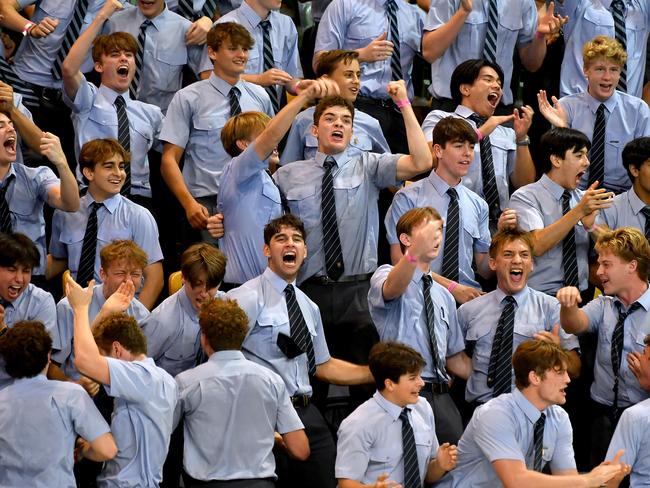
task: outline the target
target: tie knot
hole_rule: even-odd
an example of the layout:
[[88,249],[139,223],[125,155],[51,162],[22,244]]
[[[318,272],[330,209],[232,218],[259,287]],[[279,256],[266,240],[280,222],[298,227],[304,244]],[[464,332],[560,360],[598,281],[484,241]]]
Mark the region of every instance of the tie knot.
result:
[[513,305],[517,302],[516,301],[513,296],[509,295],[506,295],[503,300],[507,307],[509,305]]
[[114,103],[115,107],[118,108],[122,108],[124,107],[126,103],[124,98],[122,95],[118,95],[115,100]]
[[259,24],[262,28],[264,31],[268,32],[271,28],[271,24],[269,20],[264,20],[259,23]]
[[327,156],[325,159],[324,164],[324,168],[329,171],[332,168],[336,165],[336,160],[331,156]]
[[295,295],[295,291],[293,285],[291,284],[289,284],[285,287],[284,292],[285,296],[289,297],[293,297]]
[[571,196],[571,192],[568,190],[564,190],[564,191],[561,198],[563,203],[567,202],[567,204],[570,200]]
[[95,212],[104,205],[102,202],[92,202],[91,205],[91,211]]
[[476,113],[474,113],[469,116],[469,119],[476,123],[479,127],[483,125],[485,122],[485,118],[481,116]]
[[455,188],[449,188],[446,192],[447,194],[450,198],[452,202],[456,200],[457,200],[458,196],[457,192]]
[[641,304],[639,302],[635,302],[631,304],[627,311],[623,311],[622,307],[623,307],[622,303],[620,302],[616,302],[619,310],[619,319],[623,318],[623,320],[628,316],[640,308],[641,308]]
[[147,19],[143,22],[142,23],[140,27],[140,30],[144,31],[145,30],[151,25],[152,25],[152,21],[148,19]]
[[396,11],[397,9],[397,5],[395,1],[396,0],[387,0],[384,5],[385,5],[385,9],[388,11]]
[[601,103],[597,109],[597,115],[603,115],[605,111],[605,104]]
[[432,278],[429,274],[425,274],[422,276],[422,280],[425,285],[426,286],[428,287],[432,285]]
[[409,409],[405,407],[405,408],[402,409],[399,416],[400,420],[409,422],[408,421],[408,413]]
[[624,6],[624,4],[623,0],[612,0],[611,4],[611,8],[614,9],[616,9],[623,10]]
[[538,426],[544,426],[546,417],[544,413],[541,413],[541,414],[538,420],[537,420],[535,425]]
[[229,95],[231,97],[235,97],[239,98],[240,94],[240,91],[238,87],[234,86],[230,88]]
[[650,218],[650,206],[647,206],[643,208],[642,207],[641,212],[646,218]]

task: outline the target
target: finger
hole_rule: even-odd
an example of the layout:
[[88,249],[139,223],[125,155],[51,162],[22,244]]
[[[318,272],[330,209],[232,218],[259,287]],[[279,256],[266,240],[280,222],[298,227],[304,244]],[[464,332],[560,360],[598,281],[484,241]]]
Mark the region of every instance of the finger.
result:
[[554,15],[554,2],[550,2],[547,8],[547,14],[551,16]]
[[375,39],[377,41],[381,41],[386,39],[387,37],[387,32],[383,32],[380,36]]
[[620,449],[615,455],[614,457],[611,461],[616,464],[620,463],[620,460],[624,453],[624,449]]
[[560,328],[560,327],[559,323],[555,323],[552,328],[552,335],[557,336],[559,336]]

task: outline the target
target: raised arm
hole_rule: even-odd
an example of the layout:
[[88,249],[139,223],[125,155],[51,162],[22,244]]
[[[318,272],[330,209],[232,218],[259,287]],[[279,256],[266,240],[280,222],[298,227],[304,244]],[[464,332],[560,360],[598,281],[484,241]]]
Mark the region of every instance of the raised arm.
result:
[[589,324],[589,320],[585,312],[581,310],[577,305],[582,302],[579,290],[575,287],[563,287],[557,292],[556,297],[560,303],[560,323],[562,327],[567,333],[580,334],[588,330]]
[[109,19],[115,11],[121,10],[124,6],[117,0],[107,0],[86,30],[84,30],[72,46],[62,64],[63,87],[69,99],[74,100],[83,76],[80,70],[83,63],[92,47],[94,39],[100,34],[105,21]]
[[432,158],[426,139],[409,101],[405,82],[401,80],[388,83],[387,90],[393,101],[400,108],[404,121],[406,132],[409,151],[409,155],[404,155],[399,158],[397,162],[397,180],[406,180],[431,169],[432,167]]
[[14,104],[14,93],[12,85],[0,81],[0,107],[4,109],[8,112],[15,129],[20,135],[22,139],[30,149],[40,154],[41,150],[40,147],[42,132],[35,123],[22,113]]
[[55,135],[45,131],[41,137],[40,152],[43,156],[47,157],[50,162],[54,164],[59,174],[60,181],[60,185],[52,187],[48,192],[48,204],[53,207],[68,212],[74,212],[78,210],[80,204],[79,191],[76,179],[71,171],[61,145],[59,138]]
[[331,384],[344,385],[354,385],[370,383],[374,381],[372,375],[369,370],[368,366],[358,365],[343,360],[331,358],[324,363],[317,365],[315,376],[319,379]]
[[46,36],[53,32],[59,24],[59,20],[49,17],[45,17],[42,21],[37,24],[33,24],[30,20],[18,13],[24,9],[16,0],[0,0],[0,26],[21,33],[26,29],[27,36],[37,38]]
[[432,31],[425,32],[422,39],[422,54],[427,62],[432,63],[443,55],[446,50],[451,46],[457,37],[473,7],[473,0],[461,0],[459,8],[449,20],[443,25]]

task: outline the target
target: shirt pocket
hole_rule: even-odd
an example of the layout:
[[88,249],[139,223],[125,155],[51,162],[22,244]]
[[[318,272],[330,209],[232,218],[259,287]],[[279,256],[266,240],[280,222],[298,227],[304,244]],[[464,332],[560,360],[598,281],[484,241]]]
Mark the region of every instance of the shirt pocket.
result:
[[320,195],[317,195],[318,192],[315,184],[307,184],[291,188],[287,191],[286,196],[289,205],[293,213],[297,209],[298,213],[306,228],[312,228],[320,225],[320,206]]
[[[109,224],[107,221],[103,225],[99,225],[98,228],[97,239],[101,247],[106,245],[115,240],[131,240],[134,238],[129,231],[121,226],[122,224],[118,222]],[[83,241],[83,234],[81,238]],[[85,229],[83,229],[83,230],[85,234]]]
[[351,146],[356,149],[360,152],[365,152],[372,151],[372,141],[370,137],[365,133],[361,133],[357,135],[353,134],[350,143]]
[[[373,448],[369,454],[369,464],[373,466],[376,469],[389,472],[393,470],[395,465],[399,462],[399,459],[402,454],[398,448],[396,446],[390,447]],[[401,444],[399,446],[401,449]]]
[[174,362],[185,361],[192,359],[196,359],[197,354],[195,338],[181,336],[177,340],[173,341],[171,345],[163,354],[164,357]]
[[475,345],[472,360],[473,368],[478,371],[487,374],[487,371],[490,359],[491,349],[493,338],[493,333],[492,326],[484,319],[476,319],[470,323],[466,333],[466,342],[473,342]]
[[587,8],[584,13],[583,17],[587,24],[584,29],[587,32],[593,32],[592,38],[598,35],[604,35],[609,36],[613,33],[614,27],[614,21],[612,15],[607,11],[603,9]]
[[183,66],[187,63],[188,58],[186,49],[168,48],[161,46],[155,52],[154,57],[156,61],[157,75],[152,77],[151,82],[153,87],[159,90],[167,92],[176,91],[180,86],[180,77]]
[[28,236],[32,241],[36,241],[40,238],[44,236],[44,228],[41,223],[40,219],[43,213],[42,202],[30,192],[26,192],[21,189],[21,191],[14,191],[10,203],[10,207],[11,213],[15,214],[16,220],[15,224],[19,224],[16,230]]
[[[132,183],[138,183],[142,186],[149,187],[149,167],[146,155],[152,145],[153,134],[153,130],[150,125],[142,124],[136,126],[132,126],[130,131],[131,135],[131,173]],[[138,159],[137,164],[133,164],[134,157]],[[133,121],[137,120],[133,117]]]
[[[480,36],[481,31],[485,29],[484,24],[487,24],[487,17],[483,10],[484,9],[474,9],[467,17],[457,39],[456,45],[466,47],[462,50],[470,46],[482,46],[484,41]],[[483,50],[475,47],[472,49],[467,49],[469,58],[476,57]]]
[[362,173],[347,175],[340,175],[334,180],[333,184],[336,200],[337,214],[341,216],[341,220],[345,220],[348,216],[353,219],[358,219],[359,208],[364,207],[368,205],[367,201],[363,196],[362,184],[364,181],[364,175]]
[[115,109],[112,110],[99,108],[94,105],[88,116],[88,123],[93,129],[87,128],[85,132],[105,135],[105,137],[110,137],[117,138],[117,127],[118,129],[117,113]]
[[199,160],[214,163],[213,161],[217,153],[216,148],[221,145],[220,138],[220,134],[222,129],[225,124],[225,120],[220,117],[210,116],[199,116],[192,121],[193,127],[191,136],[194,155]]
[[[42,2],[39,7],[45,12],[47,16],[58,19],[67,19],[72,17],[75,4],[75,0],[51,0]],[[68,28],[66,27],[60,26],[63,32]]]
[[516,44],[519,33],[523,28],[523,22],[521,8],[521,4],[520,0],[516,0],[508,3],[499,16],[499,25],[497,37],[497,58],[506,60],[510,62],[512,55],[513,48]]
[[[352,50],[365,47],[371,42],[385,32],[390,36],[387,21],[383,21],[378,24],[373,24],[371,20],[367,16],[363,18],[358,18],[353,22],[349,24],[346,35],[346,40],[347,48]],[[378,17],[372,16],[376,19]]]
[[631,60],[639,60],[645,51],[642,49],[628,49],[634,46],[644,46],[646,41],[647,31],[647,19],[643,12],[638,9],[633,9],[628,6],[628,10],[625,21],[627,32],[627,42],[628,66]]

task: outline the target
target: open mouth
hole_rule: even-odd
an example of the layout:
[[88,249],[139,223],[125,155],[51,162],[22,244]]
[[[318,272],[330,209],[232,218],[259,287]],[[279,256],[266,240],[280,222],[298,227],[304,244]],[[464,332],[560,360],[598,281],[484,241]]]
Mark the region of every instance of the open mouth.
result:
[[20,294],[22,292],[23,288],[22,286],[11,285],[8,287],[8,291],[9,299],[12,301],[16,299]]
[[282,255],[282,259],[285,264],[294,265],[296,264],[296,253],[293,251],[288,251]]
[[117,74],[122,77],[127,77],[129,73],[129,66],[126,64],[121,64],[123,65],[119,65],[117,69]]
[[342,142],[343,140],[343,131],[337,130],[336,130],[331,133],[331,138],[336,141],[338,142]]
[[4,148],[9,150],[13,152],[15,152],[16,143],[16,139],[14,136],[10,136],[5,139],[5,140],[3,144]]
[[122,183],[122,179],[120,178],[109,178],[108,181],[108,183],[114,185],[118,185]]
[[498,92],[490,92],[488,95],[487,99],[492,108],[496,108],[500,100],[500,96]]
[[523,270],[518,268],[514,268],[510,270],[510,277],[513,282],[517,283],[521,282],[521,281],[523,277]]

